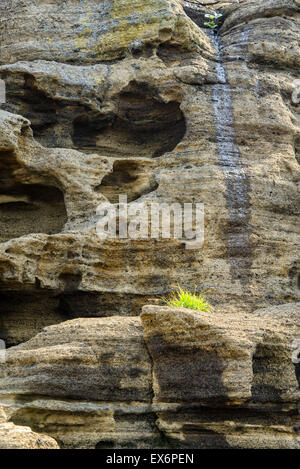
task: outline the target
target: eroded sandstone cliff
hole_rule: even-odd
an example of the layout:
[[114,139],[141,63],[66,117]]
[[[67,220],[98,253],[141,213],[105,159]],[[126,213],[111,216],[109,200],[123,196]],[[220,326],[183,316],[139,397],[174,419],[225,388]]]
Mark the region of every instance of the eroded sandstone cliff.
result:
[[[51,1],[9,0],[0,3],[0,78],[6,82],[7,101],[0,110],[0,335],[7,345],[6,363],[0,365],[0,401],[10,425],[24,426],[55,439],[61,447],[78,448],[147,447],[266,447],[299,448],[299,368],[298,364],[300,280],[299,234],[300,190],[300,109],[292,99],[295,78],[299,80],[300,0],[231,1],[227,2],[163,0]],[[205,207],[205,237],[202,249],[188,250],[179,240],[100,240],[96,234],[97,208],[100,202],[117,203],[119,194],[127,194],[129,202],[202,202]],[[142,307],[165,294],[178,284],[204,290],[215,307],[214,313],[204,314],[153,307]],[[216,34],[203,27],[205,13],[218,8],[225,20]]]

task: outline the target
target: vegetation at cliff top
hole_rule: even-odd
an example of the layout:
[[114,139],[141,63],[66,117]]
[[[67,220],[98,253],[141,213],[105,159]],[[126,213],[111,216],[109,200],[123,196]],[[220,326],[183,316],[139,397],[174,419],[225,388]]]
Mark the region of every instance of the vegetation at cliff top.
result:
[[168,306],[173,307],[181,307],[207,312],[211,311],[212,307],[206,300],[202,294],[191,293],[190,291],[185,291],[179,286],[172,292],[169,298],[166,298],[164,301]]
[[217,20],[223,16],[222,14],[213,12],[215,13],[213,13],[205,14],[205,18],[207,18],[210,20],[205,22],[204,21],[204,25],[209,27],[210,29],[214,29],[218,27],[218,23]]

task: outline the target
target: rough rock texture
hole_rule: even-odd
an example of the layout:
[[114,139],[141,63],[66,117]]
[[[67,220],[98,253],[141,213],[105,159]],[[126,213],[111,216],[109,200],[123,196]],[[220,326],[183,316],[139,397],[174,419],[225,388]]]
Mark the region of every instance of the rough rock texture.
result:
[[7,422],[5,412],[0,408],[0,450],[7,449],[59,449],[59,447],[54,439],[48,436],[39,434],[33,432],[30,428],[22,426],[17,426],[10,422]]
[[149,448],[155,444],[155,438],[159,438],[159,431],[155,431],[154,416],[148,416],[152,393],[151,362],[143,338],[140,318],[115,318],[101,318],[79,319],[48,327],[30,341],[8,350],[6,356],[6,364],[0,369],[1,377],[1,402],[5,403],[12,421],[20,425],[28,425],[36,431],[49,434],[58,441],[62,447],[74,448],[83,448],[108,447],[112,444],[125,447],[136,441],[137,446],[143,446],[143,439]]
[[[0,108],[0,337],[11,347],[8,364],[1,366],[0,392],[16,397],[7,398],[12,420],[50,434],[66,447],[129,446],[131,430],[137,446],[170,446],[170,438],[192,445],[274,447],[292,447],[298,444],[292,427],[296,418],[295,377],[290,358],[290,341],[300,312],[292,305],[300,299],[300,188],[300,107],[292,101],[294,79],[299,79],[300,0],[183,1],[179,0],[94,1],[10,0],[0,3],[0,78],[6,82],[7,102]],[[119,194],[127,194],[129,202],[202,202],[205,206],[205,237],[202,249],[188,250],[179,239],[100,240],[96,235],[97,205],[106,201],[117,203]],[[143,321],[149,354],[143,342],[139,318],[142,306],[166,294],[179,283],[183,287],[208,290],[207,297],[216,307],[216,316],[201,318],[207,330],[207,348],[200,347],[202,328],[183,330],[173,322],[178,348],[184,337],[195,337],[195,355],[207,361],[207,368],[193,364],[193,350],[185,350],[186,369],[196,367],[190,389],[181,385],[181,366],[176,350],[156,360],[160,342],[153,346],[152,331]],[[225,20],[216,35],[203,27],[204,13],[219,8]],[[213,407],[205,407],[206,436],[199,440],[205,429],[191,403],[206,396]],[[172,395],[164,393],[171,378],[164,370],[168,360],[178,367],[178,379]],[[96,365],[104,352],[111,355],[105,359],[114,370],[110,391],[106,388],[105,365]],[[153,389],[155,406],[167,406],[167,413],[158,416],[151,406]],[[126,373],[118,368],[118,353],[125,353]],[[186,415],[181,407],[180,418],[169,409],[188,404]],[[170,334],[169,342],[174,333],[162,322],[160,335]],[[234,411],[224,403],[233,396],[238,402]],[[151,378],[151,364],[163,373]],[[180,322],[192,324],[192,316],[186,314]],[[27,403],[17,397],[24,394],[31,396]],[[276,339],[283,345],[274,354]],[[199,373],[204,378],[201,387],[197,381]],[[111,415],[115,415],[115,427],[111,429]],[[86,439],[77,428],[86,428]],[[216,367],[219,376],[209,378]],[[67,420],[70,430],[62,434]],[[26,368],[25,355],[32,365]],[[269,330],[270,339],[260,329]],[[156,318],[167,317],[163,311]]]
[[101,318],[79,319],[48,327],[31,340],[7,351],[6,364],[1,370],[1,401],[5,404],[11,420],[19,425],[28,425],[36,431],[47,433],[57,440],[61,447],[80,448],[139,447],[154,447],[160,439],[160,434],[155,425],[155,416],[151,410],[152,392],[152,381],[151,362],[143,336],[140,318]]
[[144,306],[142,317],[145,339],[154,362],[154,386],[155,398],[159,401],[217,401],[224,398],[236,401],[249,399],[253,396],[256,401],[294,400],[299,394],[294,365],[291,358],[293,341],[300,338],[300,303],[260,310],[251,314],[231,313],[224,311],[208,313],[182,309],[173,309],[168,307]]
[[78,319],[48,327],[30,341],[7,350],[6,364],[0,368],[1,389],[0,400],[10,418],[15,424],[29,426],[36,432],[46,433],[56,440],[62,448],[116,448],[137,447],[141,448],[204,447],[265,448],[300,448],[300,437],[296,430],[300,422],[297,410],[300,393],[293,357],[295,343],[300,354],[300,303],[260,310],[251,314],[226,311],[208,313],[157,306],[144,306],[141,318],[104,318]]
[[[210,298],[218,304],[229,301],[250,308],[299,299],[299,164],[297,160],[299,135],[298,106],[292,104],[293,79],[297,77],[299,16],[297,3],[286,1],[280,11],[276,1],[235,3],[224,9],[225,21],[220,31],[220,54],[211,33],[196,25],[177,2],[160,1],[145,5],[141,0],[125,15],[126,1],[115,10],[110,2],[109,27],[101,1],[95,5],[70,1],[62,3],[14,2],[1,6],[1,57],[0,77],[6,81],[7,91],[6,113],[1,116],[1,129],[6,130],[1,159],[2,200],[1,209],[7,225],[1,232],[2,240],[9,242],[0,248],[1,271],[5,289],[28,289],[35,293],[37,281],[42,290],[57,295],[61,286],[60,275],[78,275],[77,291],[99,293],[94,315],[103,315],[103,303],[108,292],[119,295],[122,300],[108,306],[107,314],[138,314],[145,299],[164,294],[178,282],[178,265],[180,261],[181,282],[187,286],[196,284],[199,289],[211,289]],[[104,200],[116,201],[119,193],[128,193],[129,199],[159,202],[203,202],[205,206],[205,241],[202,250],[188,251],[177,240],[100,242],[95,236],[96,206]],[[92,41],[101,42],[103,33],[106,58],[92,54]],[[238,162],[229,168],[220,151],[223,146],[229,155],[238,153]],[[23,31],[17,34],[12,25],[12,11],[17,8],[19,21],[24,23]],[[85,28],[91,31],[85,45],[75,46],[76,38]],[[216,60],[222,61],[228,83],[223,86]],[[123,35],[132,47],[127,47],[125,57],[120,51]],[[202,26],[205,6],[194,13]],[[137,40],[142,41],[137,52],[131,49]],[[156,34],[157,28],[164,33],[158,42]],[[108,40],[110,26],[115,41]],[[150,52],[144,41],[144,36],[150,44]],[[34,139],[26,119],[30,120]],[[135,305],[130,312],[133,295]],[[136,41],[131,42],[133,29]]]
[[162,411],[158,413],[157,425],[167,437],[181,440],[181,444],[186,447],[227,448],[300,448],[300,437],[296,431],[300,421],[298,410],[300,395],[300,375],[297,379],[295,367],[292,360],[294,344],[298,343],[298,352],[300,352],[300,303],[264,309],[248,314],[225,311],[206,313],[183,309],[174,309],[167,307],[145,306],[141,317],[144,330],[144,335],[153,363],[153,375],[154,403],[186,403],[185,408],[178,412]]
[[53,438],[43,435],[32,432],[30,428],[22,426],[16,426],[11,423],[0,424],[0,449],[43,449],[59,449],[59,447]]

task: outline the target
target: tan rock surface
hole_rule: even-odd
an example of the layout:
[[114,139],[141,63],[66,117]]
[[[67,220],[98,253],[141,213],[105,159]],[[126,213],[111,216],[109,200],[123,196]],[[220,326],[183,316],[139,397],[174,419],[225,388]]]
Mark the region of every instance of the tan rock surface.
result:
[[30,426],[35,432],[45,433],[55,439],[62,448],[170,448],[175,447],[291,448],[300,448],[300,436],[296,433],[300,422],[297,412],[300,390],[293,358],[300,352],[299,304],[290,304],[246,314],[227,311],[207,313],[156,306],[144,306],[141,318],[109,318],[79,319],[48,327],[31,340],[7,351],[6,362],[0,369],[1,390],[0,403],[5,409],[8,419],[18,425]]
[[[9,248],[4,245],[0,254],[2,278],[23,284],[35,293],[35,281],[56,294],[60,284],[59,276],[67,274],[82,276],[78,289],[83,292],[98,292],[104,301],[99,300],[96,315],[129,312],[131,301],[135,298],[134,314],[138,314],[144,299],[165,293],[178,282],[178,262],[181,270],[180,282],[187,287],[196,284],[199,289],[211,289],[211,300],[220,304],[232,301],[250,309],[299,299],[299,183],[298,142],[299,136],[298,109],[291,101],[298,55],[296,45],[299,34],[297,4],[288,2],[282,13],[285,17],[271,15],[269,11],[277,11],[276,2],[237,3],[225,8],[226,20],[221,30],[222,54],[231,90],[233,124],[229,132],[239,152],[245,177],[242,193],[245,215],[241,226],[229,212],[229,204],[242,203],[232,198],[233,189],[227,186],[217,150],[218,137],[216,133],[216,114],[214,93],[217,52],[206,29],[197,28],[198,35],[205,38],[206,47],[188,52],[174,45],[160,44],[156,54],[135,57],[129,54],[124,60],[109,64],[82,65],[78,57],[75,64],[65,64],[54,55],[52,61],[44,60],[40,50],[37,61],[22,40],[24,61],[1,66],[0,74],[7,84],[7,110],[31,119],[34,137],[48,148],[41,148],[32,138],[24,121],[24,135],[20,136],[18,150],[1,158],[6,167],[21,166],[14,172],[15,184],[19,184],[17,204],[25,204],[29,215],[32,199],[41,208],[35,216],[32,212],[26,223],[19,212],[19,225],[8,230]],[[95,236],[96,207],[106,196],[114,201],[120,192],[128,193],[130,198],[158,202],[190,201],[194,199],[205,204],[205,241],[202,250],[186,252],[178,242],[100,242]],[[108,305],[108,312],[100,313],[108,291],[120,296],[119,307]],[[190,27],[181,33],[188,42],[193,22],[186,16],[185,20]],[[47,192],[53,204],[38,199],[47,184]],[[113,248],[119,269],[115,268],[110,253]],[[21,239],[16,236],[45,232]],[[26,7],[29,13],[36,5],[31,2]],[[2,196],[11,197],[12,186]],[[282,65],[271,65],[270,57]],[[12,122],[6,128],[10,138]],[[19,37],[13,35],[17,50]],[[5,15],[9,15],[10,7],[6,6]],[[16,118],[5,114],[5,120]],[[24,183],[35,187],[24,188]],[[27,44],[34,45],[32,38]]]
[[[188,50],[192,49],[199,50],[204,46],[209,47],[205,33],[199,31],[184,13],[179,1],[170,2],[167,0],[135,1],[133,5],[129,4],[127,0],[117,1],[92,1],[80,3],[74,0],[68,0],[63,3],[48,0],[42,3],[28,0],[20,1],[9,0],[0,10],[3,21],[1,29],[4,39],[1,45],[0,56],[1,63],[12,63],[23,59],[24,55],[32,60],[54,60],[58,62],[83,62],[94,63],[122,58],[131,51],[138,51],[148,46],[153,47],[166,43]],[[10,13],[17,9],[18,24],[22,23],[23,29],[19,30]]]
[[48,436],[39,434],[32,432],[30,428],[22,426],[16,426],[11,423],[0,424],[0,449],[27,449],[59,449],[59,447],[54,439]]
[[154,403],[177,403],[182,405],[180,411],[165,410],[161,409],[158,413],[157,425],[166,436],[179,441],[183,447],[230,448],[300,448],[300,437],[297,431],[300,421],[297,409],[300,397],[300,375],[293,362],[294,348],[296,344],[300,353],[300,303],[260,310],[250,314],[226,311],[218,311],[207,313],[184,309],[155,306],[145,306],[141,317],[145,339],[153,362],[153,377]]
[[55,440],[46,435],[43,435],[35,433],[28,427],[22,426],[17,426],[12,423],[7,421],[6,415],[3,409],[0,407],[0,450],[7,449],[59,449],[59,447]]
[[[82,398],[101,401],[131,401],[138,400],[147,402],[150,398],[151,392],[151,370],[147,351],[143,341],[139,318],[114,318],[90,318],[67,321],[59,325],[50,326],[30,340],[16,347],[8,349],[6,356],[6,362],[1,370],[1,392],[17,392],[69,398],[71,399]],[[131,361],[134,366],[130,372]]]
[[140,318],[112,318],[90,318],[67,321],[62,324],[48,327],[32,339],[25,343],[7,350],[5,363],[0,368],[1,398],[10,420],[19,425],[29,426],[35,431],[50,434],[62,447],[73,448],[108,448],[112,445],[127,447],[135,442],[137,447],[152,447],[160,435],[155,426],[155,417],[151,411],[152,388],[151,362],[143,338]]
[[[191,447],[299,447],[296,432],[297,383],[290,355],[292,335],[298,326],[300,291],[300,190],[300,109],[291,99],[299,69],[300,0],[207,1],[199,2],[160,0],[67,2],[10,0],[0,5],[0,78],[6,82],[7,102],[0,108],[0,337],[9,345],[7,365],[1,365],[0,391],[13,423],[53,436],[63,447],[127,447],[132,440],[137,447],[169,447],[172,441]],[[205,237],[202,249],[188,250],[179,240],[101,240],[96,236],[97,205],[105,200],[114,203],[126,192],[130,202],[202,202],[205,206]],[[177,349],[153,361],[163,374],[152,383],[151,361],[143,339],[139,317],[142,306],[166,294],[179,283],[184,288],[203,290],[220,313],[200,319],[201,327],[195,327],[195,313],[163,313],[155,327]],[[225,17],[217,38],[203,26],[205,13],[218,7]],[[199,424],[199,402],[208,399],[214,404],[202,411]],[[168,363],[176,368],[172,391]],[[153,329],[144,326],[148,346]],[[179,349],[185,357],[185,366],[179,361]],[[194,378],[189,381],[185,371],[190,369]],[[109,365],[113,371],[110,379],[106,375]],[[194,339],[192,348],[184,341]]]
[[292,356],[293,352],[293,342],[300,339],[300,304],[291,304],[246,314],[235,311],[229,312],[223,310],[207,313],[190,310],[156,306],[145,306],[141,316],[144,332],[144,336],[154,363],[154,384],[155,400],[165,402],[201,401],[226,400],[243,401],[253,398],[255,402],[282,401],[294,401],[300,397]]

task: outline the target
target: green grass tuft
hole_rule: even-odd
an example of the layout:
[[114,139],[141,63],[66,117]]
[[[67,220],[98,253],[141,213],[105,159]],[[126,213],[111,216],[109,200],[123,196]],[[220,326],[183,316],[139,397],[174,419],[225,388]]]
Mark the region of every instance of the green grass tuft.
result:
[[199,311],[208,312],[212,310],[212,306],[207,302],[202,294],[196,294],[189,291],[185,291],[179,286],[172,292],[170,297],[164,300],[167,305],[171,307],[182,307],[190,309],[199,310]]

